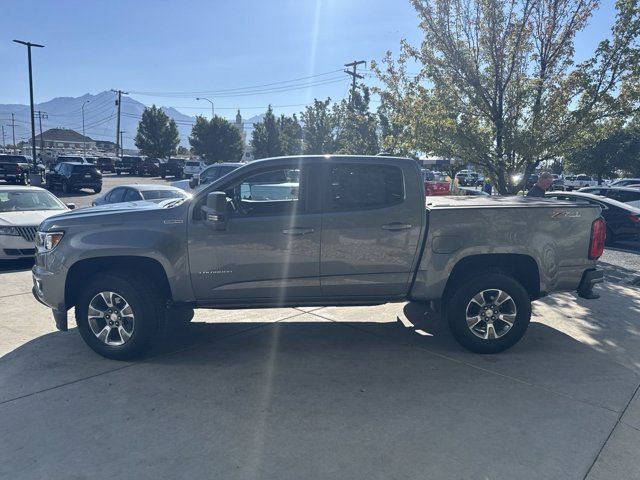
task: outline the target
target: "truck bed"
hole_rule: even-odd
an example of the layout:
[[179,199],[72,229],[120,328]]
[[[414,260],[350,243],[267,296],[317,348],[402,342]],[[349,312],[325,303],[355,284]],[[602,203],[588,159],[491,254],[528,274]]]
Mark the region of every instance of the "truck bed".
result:
[[594,208],[589,205],[566,201],[560,201],[555,199],[537,198],[531,198],[520,196],[511,196],[507,197],[495,196],[439,196],[439,197],[426,197],[426,207],[428,210],[437,209],[460,208],[504,208],[527,207],[540,207],[551,208],[559,206],[566,207],[583,207]]

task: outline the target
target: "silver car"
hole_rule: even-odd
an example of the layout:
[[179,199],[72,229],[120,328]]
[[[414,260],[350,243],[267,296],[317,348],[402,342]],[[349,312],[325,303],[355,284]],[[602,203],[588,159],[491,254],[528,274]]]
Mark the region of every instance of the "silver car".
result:
[[172,186],[152,184],[136,184],[132,185],[124,185],[115,187],[108,191],[103,195],[93,200],[92,206],[130,202],[145,201],[158,202],[169,199],[190,198],[191,195],[183,190]]

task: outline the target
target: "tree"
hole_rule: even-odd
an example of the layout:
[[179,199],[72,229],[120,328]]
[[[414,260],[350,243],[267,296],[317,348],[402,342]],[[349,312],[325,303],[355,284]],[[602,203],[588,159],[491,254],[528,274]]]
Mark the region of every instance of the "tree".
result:
[[269,105],[268,109],[262,121],[254,125],[251,142],[255,159],[282,156],[284,153],[277,121],[273,113],[272,107]]
[[187,148],[182,146],[178,146],[177,153],[179,155],[187,155],[191,152]]
[[281,148],[284,155],[300,155],[302,152],[302,128],[295,113],[292,117],[281,115],[277,120],[277,128],[279,133]]
[[[617,0],[618,13],[611,38],[600,43],[592,58],[578,65],[574,64],[573,42],[576,34],[584,28],[597,4],[597,0],[411,0],[421,20],[424,41],[418,49],[403,42],[401,55],[396,62],[388,52],[381,64],[372,65],[385,87],[379,90],[384,105],[410,134],[409,145],[419,151],[460,158],[478,166],[496,179],[498,191],[503,194],[514,193],[521,189],[536,166],[542,162],[566,156],[579,145],[587,134],[603,131],[593,126],[627,117],[638,97],[638,35],[640,31],[640,15],[636,0]],[[421,67],[417,75],[408,75],[406,64],[416,61]],[[514,184],[512,179],[515,173],[523,173],[522,181]]]
[[207,164],[226,161],[231,162],[239,161],[242,156],[244,148],[241,135],[237,128],[224,118],[215,115],[210,121],[201,116],[198,116],[192,130],[189,140],[193,153],[202,156],[205,160]]
[[379,153],[379,147],[377,131],[378,127],[376,115],[369,111],[370,94],[368,87],[361,86],[354,93],[350,101],[345,100],[334,106],[333,112],[337,133],[336,141],[337,145],[337,153],[346,154],[356,154],[371,155]]
[[315,99],[313,104],[306,107],[304,112],[301,112],[303,145],[303,154],[329,154],[334,153],[337,142],[335,136],[335,120],[331,110],[329,107],[331,102],[330,98],[325,99],[327,100],[322,101]]
[[177,126],[175,121],[167,116],[162,110],[153,105],[144,109],[141,120],[138,125],[137,133],[134,141],[136,146],[144,156],[145,155],[156,158],[163,158],[168,157],[175,153],[180,141]]

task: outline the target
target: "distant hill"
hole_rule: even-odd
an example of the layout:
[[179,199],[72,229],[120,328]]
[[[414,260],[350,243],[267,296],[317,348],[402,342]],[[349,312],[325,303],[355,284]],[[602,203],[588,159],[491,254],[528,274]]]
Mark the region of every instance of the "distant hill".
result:
[[[42,119],[42,131],[52,128],[69,128],[82,133],[82,105],[87,101],[84,108],[85,114],[85,134],[93,139],[115,141],[117,107],[115,103],[116,97],[113,92],[107,91],[95,95],[87,94],[77,97],[59,97],[36,105],[34,110],[46,112],[47,116]],[[12,142],[11,120],[11,113],[15,113],[15,126],[16,142],[30,138],[29,105],[0,104],[0,123],[5,126],[5,138],[8,144]],[[137,130],[137,125],[146,105],[128,96],[122,96],[122,103],[121,130],[125,132],[123,135],[125,148],[135,148],[133,138]],[[165,113],[176,121],[179,131],[182,145],[188,147],[188,137],[191,131],[191,125],[195,122],[195,118],[181,113],[170,107],[161,107]],[[39,122],[36,114],[36,134],[39,134]]]

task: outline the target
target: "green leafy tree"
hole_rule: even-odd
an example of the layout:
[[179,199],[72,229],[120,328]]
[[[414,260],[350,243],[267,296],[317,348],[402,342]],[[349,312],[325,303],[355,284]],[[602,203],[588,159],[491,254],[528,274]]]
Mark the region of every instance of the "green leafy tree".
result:
[[192,130],[189,140],[193,153],[202,156],[208,164],[227,161],[230,162],[239,161],[242,156],[244,148],[241,135],[237,128],[224,118],[215,115],[210,121],[201,116],[198,116]]
[[370,93],[368,87],[362,86],[354,92],[350,101],[345,100],[334,106],[333,113],[335,120],[337,135],[336,139],[337,147],[337,153],[346,154],[355,154],[372,155],[379,152],[377,116],[369,110]]
[[302,129],[303,145],[303,154],[330,154],[335,152],[337,142],[335,135],[335,119],[332,111],[330,107],[331,101],[329,97],[323,101],[315,99],[313,104],[306,107],[301,114],[301,119],[303,123]]
[[165,158],[175,153],[180,141],[176,122],[165,114],[162,110],[153,105],[144,109],[141,120],[138,125],[137,133],[134,141],[136,146],[140,151],[144,155],[157,158]]
[[277,120],[277,126],[280,138],[280,142],[283,154],[286,155],[300,155],[302,152],[302,128],[296,115],[290,116],[281,115]]
[[271,106],[270,105],[262,121],[255,124],[253,129],[251,143],[253,150],[254,158],[258,159],[271,157],[282,156],[284,152],[277,119],[275,117]]
[[[419,16],[424,39],[417,49],[403,42],[401,55],[395,61],[388,53],[381,63],[372,65],[384,87],[379,90],[382,101],[395,123],[401,125],[406,148],[460,159],[474,164],[494,178],[500,193],[511,194],[521,189],[531,173],[540,163],[564,157],[580,146],[585,137],[604,131],[597,125],[626,118],[638,100],[640,13],[637,0],[617,0],[617,16],[610,39],[601,41],[592,58],[578,65],[574,61],[574,38],[585,26],[597,4],[597,0],[411,0]],[[407,66],[416,63],[420,66],[418,74],[407,74]],[[523,173],[522,180],[516,183],[512,181],[515,173]]]
[[178,155],[187,155],[191,152],[186,147],[182,146],[178,146],[178,147],[177,151]]

